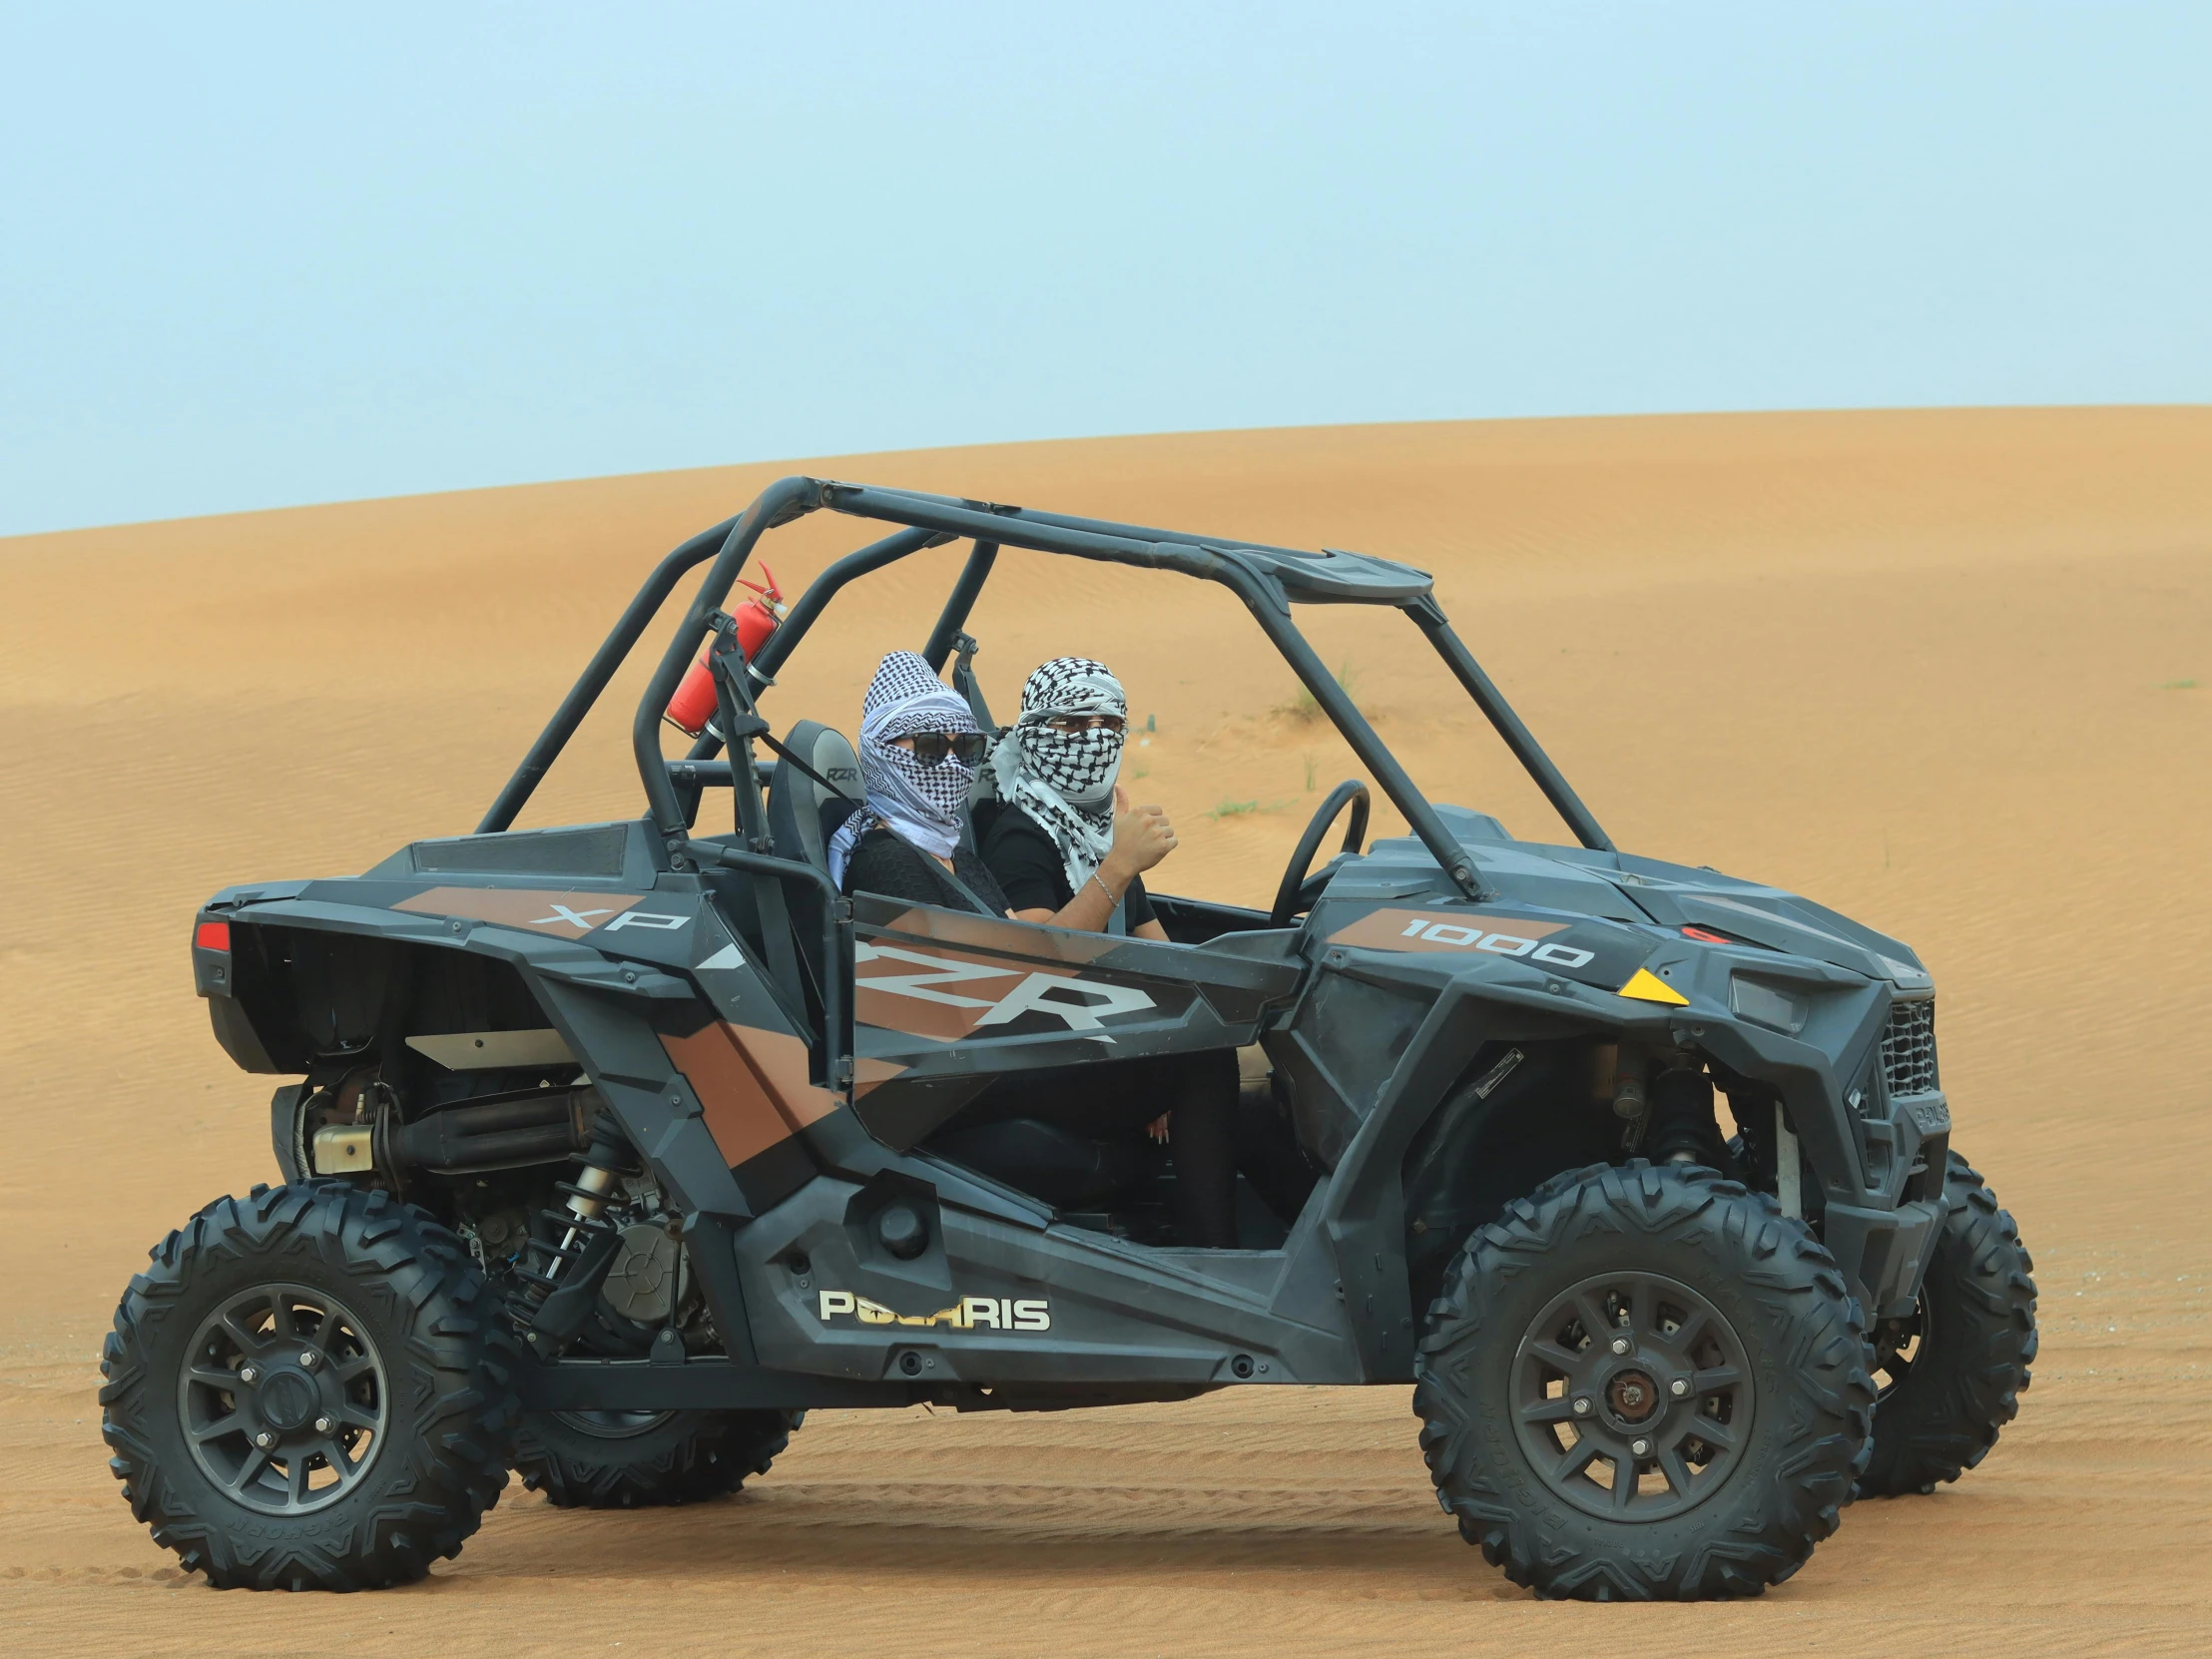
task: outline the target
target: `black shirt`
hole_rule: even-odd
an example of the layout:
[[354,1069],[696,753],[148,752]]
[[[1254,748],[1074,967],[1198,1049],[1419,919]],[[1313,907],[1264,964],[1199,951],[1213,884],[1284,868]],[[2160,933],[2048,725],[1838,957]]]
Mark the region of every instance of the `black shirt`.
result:
[[[1028,813],[999,802],[980,803],[975,811],[976,837],[981,856],[1014,911],[1041,908],[1057,913],[1074,897],[1057,844]],[[1131,930],[1156,917],[1140,877],[1132,877],[1124,895],[1126,926]]]
[[[841,884],[847,895],[859,890],[895,899],[973,912],[977,907],[954,886],[940,863],[879,824],[857,838]],[[988,867],[964,845],[953,854],[954,874],[981,899],[993,907],[986,913],[1001,917],[1010,906]]]

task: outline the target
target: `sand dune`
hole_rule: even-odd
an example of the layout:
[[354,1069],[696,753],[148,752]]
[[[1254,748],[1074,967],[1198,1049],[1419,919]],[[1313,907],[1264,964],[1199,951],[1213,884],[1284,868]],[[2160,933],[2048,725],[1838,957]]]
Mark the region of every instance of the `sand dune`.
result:
[[[1417,425],[1035,444],[688,472],[159,524],[0,541],[0,781],[11,926],[0,947],[8,1137],[0,1171],[0,1613],[12,1651],[603,1651],[1525,1652],[1599,1638],[1643,1653],[2205,1652],[2212,1517],[2212,1093],[2203,1056],[2212,976],[2212,409],[1815,414]],[[229,879],[360,869],[412,835],[468,829],[642,572],[667,548],[794,469],[1397,557],[1435,570],[1445,609],[1623,846],[1776,880],[1914,941],[1937,975],[1957,1139],[2022,1223],[2042,1284],[2043,1354],[2020,1419],[1982,1468],[1931,1498],[1858,1505],[1802,1574],[1756,1604],[1602,1610],[1533,1603],[1461,1546],[1427,1490],[1404,1390],[1238,1392],[1188,1404],[1019,1420],[818,1413],[758,1489],[731,1503],[653,1516],[573,1516],[512,1489],[461,1556],[416,1589],[344,1600],[223,1596],[177,1574],[116,1497],[96,1425],[94,1355],[117,1293],[150,1242],[210,1197],[271,1177],[263,1085],[230,1069],[191,994],[183,935],[195,901]],[[1009,555],[973,624],[996,703],[1042,655],[1074,649],[1112,661],[1156,730],[1132,759],[1186,833],[1163,888],[1264,900],[1313,802],[1352,764],[1332,735],[1295,717],[1292,681],[1233,603],[1198,584]],[[1316,637],[1430,794],[1497,812],[1522,835],[1556,835],[1540,800],[1383,617],[1327,617]],[[946,550],[849,592],[787,675],[770,712],[850,719],[875,654],[917,640],[953,568]],[[635,676],[583,733],[526,822],[634,813],[626,731]],[[769,552],[788,593],[865,532],[821,517]]]

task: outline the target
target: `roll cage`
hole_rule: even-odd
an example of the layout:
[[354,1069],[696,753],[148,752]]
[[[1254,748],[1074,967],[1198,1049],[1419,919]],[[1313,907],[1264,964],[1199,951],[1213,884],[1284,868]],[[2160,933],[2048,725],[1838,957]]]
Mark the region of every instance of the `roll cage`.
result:
[[[735,582],[764,534],[821,509],[902,527],[834,561],[812,582],[745,670],[750,689],[768,686],[838,592],[851,581],[925,549],[967,539],[972,548],[920,653],[941,672],[1003,546],[1179,573],[1223,584],[1243,602],[1300,680],[1458,889],[1472,900],[1485,896],[1471,859],[1299,631],[1292,603],[1383,605],[1401,610],[1424,636],[1584,847],[1611,853],[1613,843],[1446,621],[1427,574],[1407,565],[1341,550],[1306,551],[963,499],[794,475],[771,484],[743,512],[693,537],[668,554],[646,579],[476,828],[479,834],[506,831],[686,572],[713,561],[639,702],[631,733],[650,820],[678,869],[697,856],[680,777],[713,776],[724,743],[712,734],[700,738],[682,763],[662,754],[659,720],[696,654],[708,641]],[[758,846],[754,856],[723,848],[720,861],[747,865],[768,849]]]

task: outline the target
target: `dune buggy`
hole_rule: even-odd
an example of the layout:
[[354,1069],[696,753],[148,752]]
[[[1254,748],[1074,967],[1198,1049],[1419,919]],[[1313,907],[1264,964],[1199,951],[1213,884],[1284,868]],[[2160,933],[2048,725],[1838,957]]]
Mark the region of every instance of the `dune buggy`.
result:
[[[161,1243],[122,1300],[104,1358],[104,1427],[127,1497],[160,1542],[220,1585],[344,1588],[405,1582],[459,1549],[514,1469],[557,1504],[667,1503],[724,1494],[767,1467],[811,1406],[1036,1410],[1182,1399],[1232,1385],[1408,1384],[1439,1502],[1494,1566],[1545,1595],[1639,1599],[1756,1593],[1797,1569],[1855,1493],[1924,1490],[1980,1459],[2013,1411],[2035,1346],[2034,1289],[2012,1223],[1950,1146],[1929,974],[1905,945],[1776,888],[1618,852],[1446,622],[1424,573],[1398,564],[795,476],[660,562],[472,834],[412,842],[359,876],[234,885],[197,913],[190,957],[219,1042],[243,1069],[280,1075],[270,1122],[282,1184],[216,1201]],[[825,839],[859,789],[852,747],[828,719],[775,728],[761,711],[778,674],[847,583],[930,547],[970,545],[921,653],[982,707],[964,627],[1003,547],[1219,582],[1239,598],[1412,831],[1364,847],[1368,785],[1338,786],[1301,836],[1270,910],[1160,895],[1168,943],[840,894],[826,872]],[[1236,1049],[1255,1111],[1279,1127],[1301,1181],[1240,1182],[1240,1249],[1185,1249],[1163,1224],[1174,1159],[1027,1121],[963,1124],[961,1110],[999,1079],[1047,1068]],[[1426,801],[1299,632],[1298,605],[1392,607],[1436,654],[1570,828],[1576,845],[1515,840],[1492,816]],[[709,567],[638,707],[632,734],[646,811],[635,820],[517,831],[512,821],[682,577]],[[890,533],[826,568],[775,628],[723,609],[763,534],[818,510],[880,522]],[[690,753],[665,754],[662,711],[705,674]],[[727,830],[701,830],[702,802],[728,791]]]

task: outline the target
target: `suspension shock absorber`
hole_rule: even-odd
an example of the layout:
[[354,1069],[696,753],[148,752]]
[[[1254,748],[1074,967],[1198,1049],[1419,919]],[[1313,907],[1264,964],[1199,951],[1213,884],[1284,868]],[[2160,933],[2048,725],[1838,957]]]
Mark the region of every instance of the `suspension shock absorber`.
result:
[[597,1120],[576,1181],[556,1183],[556,1192],[566,1200],[560,1208],[546,1208],[526,1259],[513,1269],[519,1283],[509,1302],[510,1315],[532,1345],[548,1353],[581,1330],[614,1255],[619,1235],[603,1213],[622,1175],[632,1164],[631,1149],[611,1113],[603,1112]]
[[1696,1164],[1727,1171],[1730,1163],[1716,1123],[1713,1082],[1695,1055],[1678,1052],[1662,1056],[1658,1075],[1651,1084],[1650,1121],[1646,1154],[1654,1163]]

